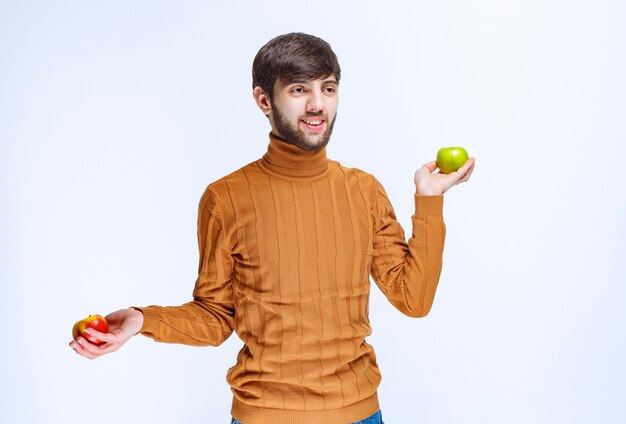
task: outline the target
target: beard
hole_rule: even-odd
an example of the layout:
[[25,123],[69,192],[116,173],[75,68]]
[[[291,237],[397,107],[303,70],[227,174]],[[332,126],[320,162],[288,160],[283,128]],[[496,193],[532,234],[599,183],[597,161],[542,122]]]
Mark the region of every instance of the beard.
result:
[[272,101],[272,108],[274,112],[274,125],[279,135],[288,143],[296,146],[306,151],[319,151],[326,147],[330,139],[336,118],[336,114],[332,121],[328,124],[328,119],[322,114],[316,114],[312,113],[305,116],[306,118],[319,117],[323,119],[328,125],[323,133],[316,137],[308,137],[299,126],[294,127],[288,120],[286,116],[284,116]]

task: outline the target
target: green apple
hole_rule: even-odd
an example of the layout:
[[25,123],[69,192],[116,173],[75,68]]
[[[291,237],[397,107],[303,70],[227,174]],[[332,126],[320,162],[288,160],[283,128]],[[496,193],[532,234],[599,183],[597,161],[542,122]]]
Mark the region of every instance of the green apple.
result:
[[456,171],[468,161],[469,156],[466,150],[462,147],[448,147],[442,148],[438,151],[436,162],[440,172],[444,174],[448,174]]

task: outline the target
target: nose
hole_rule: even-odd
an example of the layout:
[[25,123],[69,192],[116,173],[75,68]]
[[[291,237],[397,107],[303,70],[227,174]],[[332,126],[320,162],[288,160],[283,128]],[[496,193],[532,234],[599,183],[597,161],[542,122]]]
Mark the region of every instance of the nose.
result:
[[314,113],[322,111],[324,107],[323,98],[323,94],[314,90],[309,94],[307,101],[307,112]]

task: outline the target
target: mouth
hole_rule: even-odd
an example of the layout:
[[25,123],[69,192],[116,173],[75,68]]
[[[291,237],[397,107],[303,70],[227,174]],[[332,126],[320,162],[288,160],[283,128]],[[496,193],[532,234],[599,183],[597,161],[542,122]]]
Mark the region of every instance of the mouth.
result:
[[300,120],[304,127],[309,130],[314,132],[321,131],[324,127],[325,120],[320,117],[313,117],[309,118],[305,118]]

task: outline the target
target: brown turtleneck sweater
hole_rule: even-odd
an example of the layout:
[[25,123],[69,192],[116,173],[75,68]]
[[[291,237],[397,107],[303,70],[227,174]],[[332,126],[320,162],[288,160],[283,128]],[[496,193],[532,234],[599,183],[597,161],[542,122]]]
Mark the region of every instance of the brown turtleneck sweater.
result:
[[383,188],[372,175],[326,159],[326,151],[306,152],[270,135],[270,144],[264,157],[209,185],[199,204],[198,235],[200,256],[199,273],[191,302],[175,307],[152,306],[140,308],[144,315],[143,334],[157,341],[195,345],[219,345],[235,331],[244,343],[236,362],[226,376],[234,394],[232,416],[246,424],[350,423],[361,420],[379,410],[377,391],[381,378],[373,348],[364,340],[372,333],[368,317],[370,275],[392,304],[404,314],[414,317],[424,317],[431,309],[440,274],[445,233],[442,215],[443,196],[415,196],[415,213],[412,217],[412,237],[407,242]]

